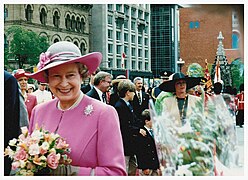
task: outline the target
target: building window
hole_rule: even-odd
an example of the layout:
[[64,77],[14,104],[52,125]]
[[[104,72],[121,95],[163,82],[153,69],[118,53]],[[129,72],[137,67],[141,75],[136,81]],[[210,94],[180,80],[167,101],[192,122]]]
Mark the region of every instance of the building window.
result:
[[40,14],[40,20],[41,24],[46,25],[46,22],[47,14],[44,8],[42,8]]
[[113,68],[113,59],[112,58],[108,58],[108,66],[109,68]]
[[144,38],[144,43],[147,47],[148,45],[148,38]]
[[131,43],[134,43],[135,45],[135,35],[131,35]]
[[76,22],[76,28],[77,32],[80,32],[81,30],[81,24],[80,19],[81,18],[77,17]]
[[120,31],[116,31],[116,40],[119,41],[121,40],[121,32]]
[[113,5],[112,4],[108,4],[108,10],[113,11]]
[[192,29],[196,28],[196,29],[200,27],[200,25],[199,21],[194,21],[196,22],[191,21],[189,24],[189,28]]
[[138,49],[138,57],[142,57],[142,49]]
[[142,61],[139,61],[138,64],[138,69],[141,70],[142,70]]
[[239,47],[239,35],[236,33],[232,33],[232,49],[238,49]]
[[129,15],[129,6],[125,5],[124,6],[124,13],[125,15]]
[[200,25],[199,21],[196,21],[195,24],[195,28],[199,28],[200,26]]
[[113,16],[112,15],[108,15],[108,24],[113,25]]
[[109,29],[108,30],[108,37],[109,39],[113,39],[113,31]]
[[81,32],[84,33],[85,29],[85,22],[84,18],[81,18],[81,25],[80,23],[81,27]]
[[131,30],[135,30],[135,21],[131,21]]
[[53,43],[59,42],[59,39],[57,38],[55,39],[54,39]]
[[121,54],[121,45],[117,45],[116,47],[117,51],[117,54]]
[[132,60],[132,69],[134,69],[135,71],[136,67],[136,61]]
[[80,48],[82,56],[83,55],[87,54],[86,53],[86,47],[84,43],[81,43]]
[[59,27],[59,26],[60,20],[59,22],[60,18],[58,12],[59,11],[55,11],[53,17],[53,23],[55,27]]
[[133,8],[131,10],[131,16],[135,18],[136,18],[136,10],[137,9]]
[[31,22],[32,18],[33,10],[31,9],[31,5],[27,5],[27,7],[25,11],[26,20],[29,22]]
[[122,12],[122,4],[116,4],[116,11],[121,12]]
[[148,71],[149,69],[148,62],[145,62],[145,70]]
[[65,23],[67,31],[68,30],[70,30],[71,26],[70,27],[71,23],[71,22],[69,14],[66,16]]
[[131,54],[132,53],[131,55],[134,56],[136,56],[136,48],[132,47],[131,51],[132,50]]
[[149,13],[145,13],[145,21],[147,21],[148,23],[149,19]]
[[143,11],[139,10],[138,13],[138,17],[139,19],[143,19]]
[[72,16],[71,25],[71,30],[74,31],[76,30],[76,23],[75,16]]
[[148,50],[145,50],[145,58],[148,58]]
[[121,68],[121,59],[119,58],[117,58],[117,63],[116,61],[117,68]]
[[121,29],[122,28],[123,20],[118,18],[116,21],[116,27],[117,29]]
[[124,33],[124,41],[127,42],[128,42],[128,33]]
[[113,44],[108,44],[108,53],[113,53]]
[[138,44],[141,45],[142,43],[142,37],[140,36],[138,36]]
[[126,55],[127,58],[128,50],[128,46],[124,46],[124,52]]

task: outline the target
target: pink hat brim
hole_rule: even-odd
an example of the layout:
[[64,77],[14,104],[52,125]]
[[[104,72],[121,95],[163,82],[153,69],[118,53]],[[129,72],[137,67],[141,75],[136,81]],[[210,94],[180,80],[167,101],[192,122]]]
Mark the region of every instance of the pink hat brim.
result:
[[88,73],[91,74],[97,69],[101,62],[102,58],[102,54],[99,52],[93,52],[86,55],[79,57],[66,61],[60,61],[52,62],[40,70],[34,73],[28,75],[28,77],[30,77],[39,81],[43,83],[47,83],[47,81],[45,78],[44,73],[45,73],[44,71],[49,69],[52,68],[56,67],[60,65],[69,64],[78,62],[85,65],[88,69]]

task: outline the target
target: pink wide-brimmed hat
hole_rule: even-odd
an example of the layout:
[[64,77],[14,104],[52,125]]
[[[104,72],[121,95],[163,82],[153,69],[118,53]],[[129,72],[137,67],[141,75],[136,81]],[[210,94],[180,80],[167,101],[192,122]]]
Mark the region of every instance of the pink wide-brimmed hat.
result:
[[25,72],[25,70],[23,69],[18,69],[16,70],[15,70],[14,74],[13,74],[16,79],[18,79],[22,77],[25,77],[30,78],[27,76],[31,74],[29,72]]
[[88,74],[92,74],[97,69],[100,64],[102,58],[102,54],[99,52],[93,52],[86,55],[82,56],[80,51],[78,47],[74,44],[71,42],[65,41],[62,41],[55,43],[50,46],[45,53],[41,53],[39,62],[37,66],[38,70],[38,71],[34,73],[29,75],[29,77],[33,78],[43,83],[47,83],[47,81],[45,77],[45,70],[61,65],[75,63],[77,62],[85,65],[88,69]]

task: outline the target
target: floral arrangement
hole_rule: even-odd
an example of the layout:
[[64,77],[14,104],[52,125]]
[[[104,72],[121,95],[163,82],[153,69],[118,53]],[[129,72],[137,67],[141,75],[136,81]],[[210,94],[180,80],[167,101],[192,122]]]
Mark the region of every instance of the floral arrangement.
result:
[[[223,171],[234,165],[232,154],[232,152],[236,151],[236,138],[235,127],[233,123],[233,119],[225,105],[222,97],[217,97],[213,96],[206,101],[203,94],[200,100],[195,104],[191,116],[186,121],[185,125],[179,127],[175,125],[175,119],[170,116],[170,112],[164,111],[160,114],[157,113],[156,105],[154,108],[153,102],[150,102],[150,108],[155,137],[155,141],[162,171],[162,175],[170,175],[168,176],[183,175],[199,176],[223,174]],[[215,172],[217,168],[219,172]]]
[[35,129],[30,135],[26,126],[21,128],[22,133],[19,135],[18,139],[13,139],[9,141],[9,146],[5,149],[4,156],[7,156],[13,160],[12,165],[12,171],[14,171],[16,175],[25,176],[42,175],[46,175],[50,174],[54,170],[58,168],[58,166],[62,166],[65,164],[70,164],[72,160],[70,159],[68,155],[70,152],[69,144],[67,144],[65,140],[59,135],[55,133],[50,133],[46,130],[42,128],[38,128],[37,125]]

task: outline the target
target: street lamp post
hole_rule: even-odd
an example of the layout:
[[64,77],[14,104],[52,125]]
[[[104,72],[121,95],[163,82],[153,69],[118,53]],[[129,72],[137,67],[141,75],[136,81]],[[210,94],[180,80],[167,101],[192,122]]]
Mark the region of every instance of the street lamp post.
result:
[[181,69],[182,67],[185,63],[186,62],[181,59],[183,58],[179,58],[179,60],[177,62],[178,68],[179,66],[179,72],[181,72]]

